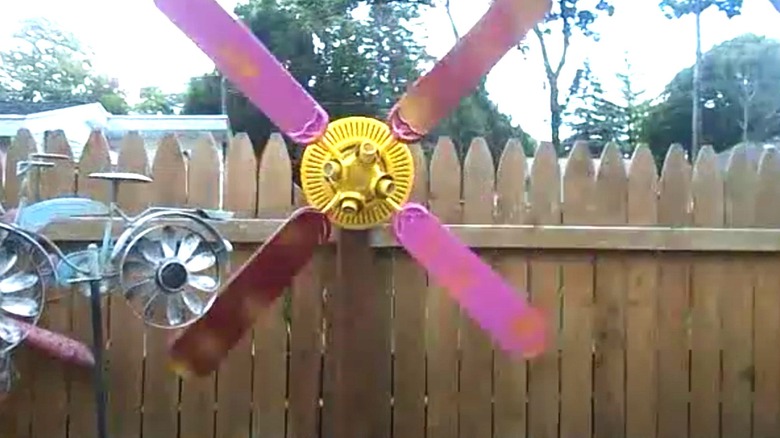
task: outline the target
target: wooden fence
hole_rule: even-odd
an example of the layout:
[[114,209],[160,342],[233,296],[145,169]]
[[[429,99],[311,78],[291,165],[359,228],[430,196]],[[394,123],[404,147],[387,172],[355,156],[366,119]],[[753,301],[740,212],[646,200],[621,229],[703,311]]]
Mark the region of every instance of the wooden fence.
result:
[[[111,298],[106,310],[110,438],[311,438],[423,438],[651,438],[780,437],[780,245],[780,223],[780,155],[769,149],[757,166],[737,147],[725,172],[720,170],[713,150],[704,148],[692,169],[680,148],[671,148],[659,179],[649,150],[637,149],[626,171],[618,151],[608,147],[597,170],[584,147],[576,146],[562,173],[551,145],[542,145],[529,169],[520,146],[510,141],[496,170],[485,142],[474,139],[461,170],[452,142],[441,138],[429,166],[417,146],[413,148],[418,165],[414,200],[425,203],[447,224],[482,224],[454,228],[520,290],[529,289],[532,301],[548,313],[553,336],[549,353],[527,363],[513,362],[492,349],[490,342],[404,252],[380,231],[373,243],[375,273],[360,308],[340,297],[332,247],[325,247],[292,284],[288,309],[282,305],[235,348],[216,374],[206,379],[181,381],[166,369],[166,342],[170,333],[144,327],[119,297]],[[91,380],[85,372],[69,369],[21,348],[15,359],[22,376],[9,402],[0,408],[0,438],[94,438]],[[282,218],[300,201],[292,184],[290,161],[280,137],[273,137],[258,164],[246,135],[236,135],[229,147],[225,163],[224,206],[242,218]],[[186,164],[174,137],[165,137],[151,165],[152,184],[121,187],[121,207],[135,213],[149,204],[219,207],[219,156],[213,143],[204,138]],[[68,163],[48,173],[43,182],[43,197],[74,192],[106,200],[107,186],[82,176],[108,166],[106,143],[98,133],[92,137],[78,165]],[[48,303],[43,324],[88,342],[90,338],[88,305],[81,295],[70,294]],[[268,222],[238,219],[222,227],[237,246],[232,265],[239,266],[268,232]],[[148,172],[147,156],[137,135],[126,137],[117,166],[126,171]],[[372,353],[379,361],[335,367],[332,357],[342,349]],[[46,231],[58,239],[89,240],[100,233],[62,224]],[[339,388],[351,382],[363,385],[362,403],[345,414]],[[337,343],[331,335],[370,328],[370,345]],[[20,134],[9,153],[6,170],[29,151],[31,138]],[[5,206],[15,205],[18,183],[12,173],[6,173]],[[49,137],[46,151],[70,153],[60,134]],[[361,424],[362,432],[343,433],[345,420]]]

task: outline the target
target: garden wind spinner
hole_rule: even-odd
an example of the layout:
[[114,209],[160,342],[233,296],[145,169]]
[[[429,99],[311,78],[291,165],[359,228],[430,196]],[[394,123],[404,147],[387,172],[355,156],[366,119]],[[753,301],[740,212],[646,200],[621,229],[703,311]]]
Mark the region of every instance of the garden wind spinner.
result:
[[[0,402],[9,390],[15,374],[11,361],[11,351],[23,341],[37,350],[64,362],[91,368],[94,381],[97,437],[104,438],[108,435],[106,409],[107,391],[103,374],[104,338],[102,324],[101,295],[113,292],[123,295],[137,315],[148,325],[167,329],[183,327],[203,315],[215,300],[232,247],[209,222],[231,216],[227,212],[197,209],[150,207],[136,216],[128,216],[115,202],[120,183],[149,183],[153,180],[145,175],[120,172],[98,172],[89,174],[87,178],[105,181],[111,185],[109,204],[85,197],[69,196],[40,200],[40,183],[42,172],[55,167],[57,161],[70,160],[70,156],[47,153],[32,153],[27,159],[17,163],[17,174],[22,181],[18,208],[5,213],[0,224]],[[45,302],[46,290],[53,287],[72,288],[89,298],[92,327],[92,349],[80,342],[36,326]],[[102,241],[99,245],[93,243],[83,250],[66,253],[40,232],[53,221],[80,217],[104,218]],[[113,238],[114,219],[120,219],[123,227],[118,239]],[[90,141],[104,141],[101,132],[95,131]],[[27,189],[33,192],[32,203],[28,202]],[[31,186],[29,176],[32,172],[37,177]]]
[[427,270],[432,280],[445,287],[466,313],[490,334],[499,347],[513,355],[530,358],[542,352],[545,342],[545,321],[540,311],[529,306],[525,299],[457,239],[425,207],[408,202],[414,178],[413,159],[407,144],[423,138],[477,86],[482,77],[549,11],[551,0],[495,0],[482,18],[431,71],[419,78],[393,107],[386,122],[366,117],[348,117],[330,122],[327,114],[245,25],[221,8],[215,0],[154,0],[158,8],[214,61],[218,69],[229,79],[294,142],[306,145],[301,165],[302,190],[310,206],[299,210],[229,279],[210,311],[183,331],[170,347],[175,369],[184,374],[207,375],[250,328],[261,312],[280,296],[296,274],[312,256],[316,246],[328,240],[332,223],[346,229],[369,229],[390,220],[398,242]]

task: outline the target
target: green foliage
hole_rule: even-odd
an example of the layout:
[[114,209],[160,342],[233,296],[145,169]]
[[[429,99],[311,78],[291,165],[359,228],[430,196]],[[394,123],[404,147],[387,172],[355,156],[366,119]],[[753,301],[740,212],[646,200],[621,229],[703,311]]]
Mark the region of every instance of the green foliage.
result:
[[217,73],[213,73],[197,77],[191,78],[184,99],[184,105],[182,113],[187,114],[220,114],[221,107],[220,104],[220,82],[221,78]]
[[[750,34],[746,34],[725,42],[705,53],[702,60],[701,96],[703,105],[703,143],[713,145],[717,152],[740,142],[759,142],[768,140],[780,135],[780,47],[780,41]],[[691,144],[690,115],[692,111],[690,96],[692,85],[692,68],[686,68],[677,74],[667,86],[661,102],[652,108],[645,124],[645,140],[662,154],[671,143],[680,143],[688,149]]]
[[169,115],[175,114],[183,101],[183,95],[179,94],[167,94],[162,92],[159,87],[146,87],[141,89],[140,94],[142,101],[133,107],[133,111],[140,114]]
[[[685,15],[697,13],[697,0],[663,0],[658,4],[668,18],[679,18]],[[698,0],[701,12],[713,7],[726,14],[729,19],[740,14],[743,2],[742,0]]]
[[[567,62],[568,55],[572,42],[572,36],[577,32],[586,37],[598,40],[599,36],[592,27],[598,18],[602,16],[612,16],[615,8],[609,0],[554,0],[552,9],[543,23],[535,27],[533,31],[540,45],[544,68],[549,88],[549,95],[550,125],[552,141],[560,153],[562,152],[559,130],[563,123],[563,117],[572,96],[580,92],[587,82],[589,70],[586,66],[578,67],[572,82],[568,87],[568,92],[561,90],[560,77]],[[560,42],[562,48],[560,57],[556,60],[551,59],[549,46],[556,44],[556,40]],[[522,42],[520,49],[524,51],[529,47]]]
[[[458,108],[435,129],[428,137],[427,145],[434,145],[438,136],[450,136],[458,148],[459,156],[463,159],[471,141],[475,137],[484,137],[489,145],[495,163],[497,163],[507,141],[512,138],[520,139],[527,156],[533,156],[536,144],[534,140],[518,126],[514,125],[508,116],[500,112],[494,103],[490,100],[483,80],[477,90],[462,101]],[[432,147],[426,149],[427,154],[432,154]]]
[[621,85],[619,99],[609,98],[605,92],[601,83],[593,79],[582,99],[584,105],[571,112],[571,117],[577,120],[569,125],[576,133],[564,142],[569,147],[577,140],[586,140],[594,154],[600,154],[606,144],[612,142],[617,143],[624,152],[630,153],[642,136],[643,121],[646,118],[650,103],[641,96],[645,93],[634,88],[630,63],[626,60],[625,71],[615,75]]
[[64,31],[45,19],[32,19],[24,22],[20,31],[14,35],[15,47],[0,54],[2,69],[0,76],[0,97],[7,100],[57,102],[78,101],[101,102],[111,112],[117,114],[126,114],[129,108],[122,93],[115,82],[106,77],[95,72],[90,61],[91,55],[72,34]]
[[[394,103],[420,74],[419,65],[432,59],[415,39],[408,23],[418,17],[420,1],[377,2],[371,5],[366,20],[353,19],[349,13],[359,3],[345,0],[321,0],[315,3],[305,0],[278,1],[274,0],[255,0],[237,8],[236,12],[255,34],[327,111],[333,119],[353,115],[363,115],[384,118]],[[490,102],[483,85],[462,102],[457,111],[442,123],[435,133],[450,135],[459,144],[468,144],[474,135],[487,136],[496,156],[510,137],[524,138],[529,146],[532,141]],[[254,144],[261,147],[275,128],[271,122],[228,83],[227,110],[234,131],[248,132]],[[215,73],[192,79],[186,95],[183,112],[187,114],[220,113],[220,75]],[[293,159],[299,158],[300,148],[291,148]]]

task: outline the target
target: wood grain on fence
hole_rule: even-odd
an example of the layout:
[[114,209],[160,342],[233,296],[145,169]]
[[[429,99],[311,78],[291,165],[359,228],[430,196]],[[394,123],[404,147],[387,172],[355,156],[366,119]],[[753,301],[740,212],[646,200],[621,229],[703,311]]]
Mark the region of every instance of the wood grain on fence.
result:
[[[186,380],[181,383],[180,401],[179,434],[184,437],[201,438],[211,437],[215,428],[216,400],[216,373],[208,377]],[[205,135],[195,144],[189,164],[187,168],[188,206],[200,208],[219,208],[220,158],[213,136]]]
[[[123,301],[122,297],[112,297],[109,312],[109,348],[107,353],[108,363],[108,398],[109,434],[119,438],[127,438],[140,436],[142,429],[142,415],[144,383],[145,342],[144,324]],[[123,140],[117,163],[117,170],[151,176],[150,167],[143,141],[137,134],[129,134]],[[138,183],[136,184],[122,184],[118,190],[117,201],[120,208],[129,214],[138,214],[146,208],[151,201],[151,192],[148,184]]]
[[[226,359],[220,366],[217,373],[217,393],[216,400],[217,408],[215,434],[219,437],[229,437],[248,436],[251,425],[252,379],[252,336],[245,336],[231,351]],[[243,217],[254,217],[257,211],[257,165],[248,136],[239,134],[232,141],[226,157],[226,174],[224,180],[225,207]],[[230,259],[231,269],[236,269],[249,258],[255,248],[237,246]]]
[[[530,362],[516,362],[504,356],[405,252],[397,247],[368,248],[366,233],[348,233],[349,253],[325,245],[295,279],[289,291],[235,348],[211,377],[181,381],[168,370],[165,352],[170,333],[144,326],[118,294],[105,299],[110,434],[118,438],[162,437],[203,438],[260,437],[549,438],[780,437],[780,354],[775,342],[780,333],[780,254],[772,251],[668,251],[660,238],[657,248],[567,249],[566,242],[550,242],[550,248],[480,248],[480,255],[547,315],[550,334],[549,350]],[[577,144],[562,167],[551,144],[542,143],[529,165],[519,143],[510,141],[495,168],[484,139],[473,140],[461,166],[452,141],[441,137],[428,163],[420,145],[411,145],[417,171],[412,200],[428,206],[444,223],[634,227],[635,241],[642,241],[642,227],[705,228],[726,234],[749,228],[780,228],[780,153],[768,148],[758,162],[751,162],[743,146],[735,147],[724,169],[712,148],[704,147],[692,167],[679,146],[671,147],[659,176],[648,148],[639,146],[627,165],[616,147],[608,146],[596,162],[584,144]],[[305,202],[293,181],[290,160],[282,138],[274,135],[258,160],[246,134],[231,138],[223,168],[213,138],[203,137],[187,160],[174,135],[164,137],[151,164],[140,136],[129,133],[122,143],[117,169],[152,175],[154,183],[121,185],[117,203],[133,215],[150,205],[226,208],[241,218],[280,219]],[[68,368],[23,347],[13,356],[21,377],[8,401],[0,407],[0,438],[94,438],[94,403],[89,373]],[[41,199],[73,193],[107,201],[109,186],[86,175],[110,168],[106,139],[98,132],[92,134],[79,163],[65,160],[39,177]],[[49,301],[41,324],[89,343],[91,339],[88,302],[83,295],[58,292]],[[2,197],[6,209],[19,203],[15,164],[36,147],[28,131],[20,131],[8,153]],[[72,155],[61,131],[50,132],[41,150]],[[260,242],[237,242],[230,264],[238,268]],[[77,245],[63,240],[64,250]]]

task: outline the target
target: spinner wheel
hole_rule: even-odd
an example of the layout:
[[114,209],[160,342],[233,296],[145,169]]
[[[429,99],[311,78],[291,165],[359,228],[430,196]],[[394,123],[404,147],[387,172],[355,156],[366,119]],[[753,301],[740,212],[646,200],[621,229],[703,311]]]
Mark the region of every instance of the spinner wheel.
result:
[[[8,353],[25,339],[31,327],[36,326],[44,306],[47,289],[55,284],[55,273],[53,264],[48,254],[34,237],[7,224],[0,223],[0,355]],[[17,320],[27,324],[16,324]]]
[[174,211],[163,211],[144,216],[119,238],[114,254],[120,291],[127,300],[134,312],[148,324],[160,328],[172,329],[189,325],[207,312],[216,298],[218,289],[226,274],[230,245],[213,226],[193,215]]

